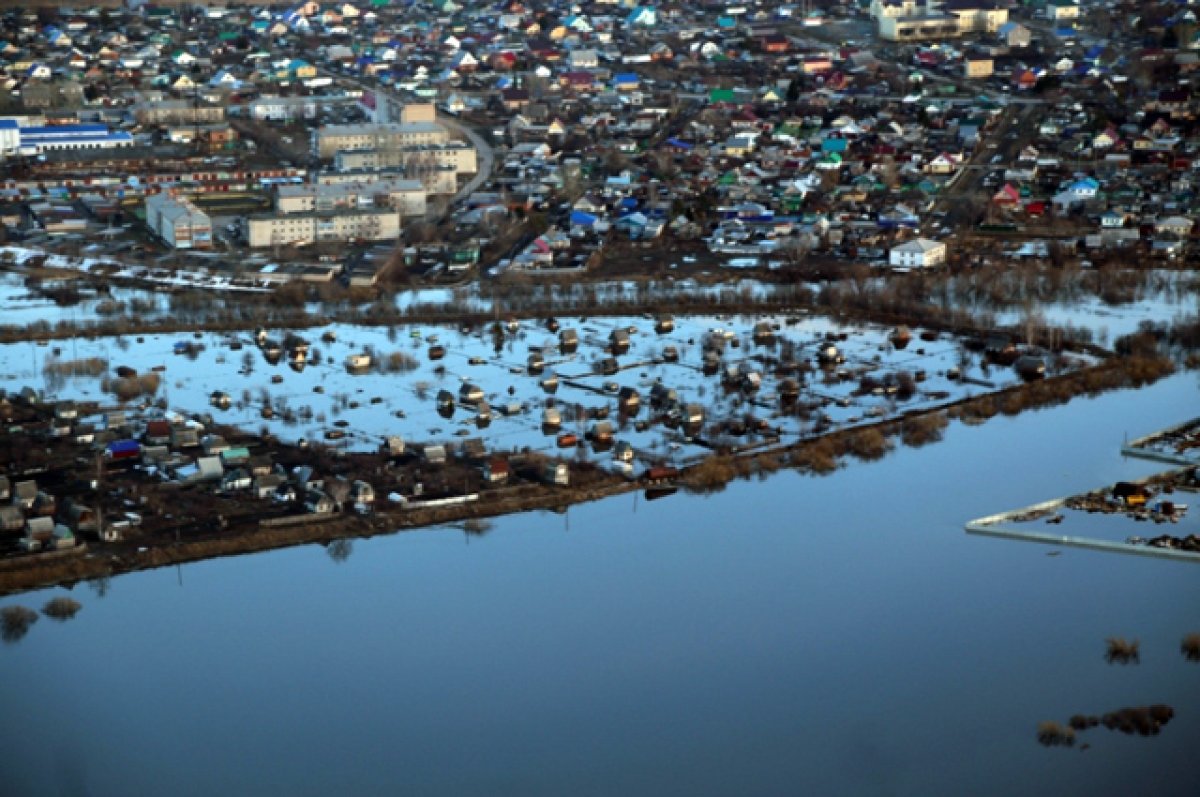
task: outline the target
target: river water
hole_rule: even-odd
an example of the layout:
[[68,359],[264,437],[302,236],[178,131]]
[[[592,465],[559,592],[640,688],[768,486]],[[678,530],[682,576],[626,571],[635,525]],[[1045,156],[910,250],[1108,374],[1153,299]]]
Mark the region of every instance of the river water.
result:
[[[317,545],[114,578],[103,597],[82,584],[72,592],[85,608],[66,624],[41,619],[21,641],[0,646],[0,749],[5,750],[0,792],[19,795],[662,794],[1194,794],[1194,779],[1186,775],[1200,737],[1199,666],[1180,657],[1180,637],[1200,630],[1200,568],[1182,563],[1048,547],[965,535],[967,519],[1155,471],[1155,465],[1119,457],[1121,441],[1197,415],[1198,376],[1187,372],[1140,391],[1123,391],[971,427],[953,424],[943,442],[816,478],[785,472],[705,497],[679,495],[655,502],[625,496],[569,510],[502,518],[482,537],[444,528],[358,541],[342,562]],[[1176,717],[1157,738],[1128,737],[1099,728],[1080,736],[1092,749],[1045,749],[1034,740],[1037,722],[1160,702],[1175,706]],[[1106,665],[1103,640],[1111,635],[1141,640],[1141,665]],[[38,608],[62,589],[0,599]],[[1194,515],[1173,533],[1196,532]]]

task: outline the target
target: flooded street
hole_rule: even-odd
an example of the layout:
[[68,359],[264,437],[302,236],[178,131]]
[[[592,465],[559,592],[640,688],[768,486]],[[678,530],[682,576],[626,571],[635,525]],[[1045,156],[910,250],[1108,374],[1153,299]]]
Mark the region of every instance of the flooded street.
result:
[[[8,686],[0,731],[6,792],[17,794],[289,793],[525,794],[1040,793],[1051,783],[1066,793],[1194,793],[1179,771],[1200,740],[1199,668],[1179,655],[1180,639],[1200,629],[1200,570],[1186,564],[1025,544],[966,535],[962,523],[973,517],[1158,471],[1162,465],[1119,457],[1121,442],[1195,416],[1200,392],[1196,375],[1184,372],[1140,391],[1124,390],[974,427],[952,423],[942,443],[848,466],[823,479],[784,472],[703,498],[681,494],[655,502],[628,495],[568,511],[498,518],[482,537],[451,528],[354,541],[351,551],[312,546],[115,577],[103,597],[82,583],[70,593],[84,608],[70,623],[38,622],[23,640],[0,647],[0,677]],[[1155,703],[1174,705],[1176,716],[1157,738],[1132,737],[1097,728],[1080,736],[1091,749],[1046,749],[1034,738],[1038,722]],[[1140,665],[1106,664],[1104,640],[1111,635],[1141,640]],[[2,599],[37,608],[64,589]]]

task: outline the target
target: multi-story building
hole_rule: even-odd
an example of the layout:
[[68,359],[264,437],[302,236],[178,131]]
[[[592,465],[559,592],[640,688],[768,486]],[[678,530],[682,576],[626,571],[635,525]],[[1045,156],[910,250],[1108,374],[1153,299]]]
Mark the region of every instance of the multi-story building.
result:
[[175,196],[168,193],[160,193],[147,196],[145,201],[146,221],[147,227],[172,248],[181,249],[205,249],[212,247],[212,226],[210,218],[187,198]]
[[995,32],[1008,21],[1008,9],[995,0],[926,0],[922,3],[917,0],[873,0],[869,11],[877,24],[878,36],[893,41],[914,41],[953,38],[976,32]]
[[225,118],[225,108],[218,106],[198,105],[186,100],[162,100],[164,101],[142,103],[134,108],[135,118],[143,125],[168,125],[210,124],[222,122]]
[[448,131],[435,122],[414,122],[395,124],[363,124],[322,126],[317,133],[317,151],[320,158],[331,159],[340,151],[376,149],[398,149],[409,146],[439,144],[449,141]]
[[411,146],[394,149],[373,149],[342,151],[335,154],[334,165],[338,171],[349,171],[363,169],[403,168],[408,169],[450,166],[458,174],[476,173],[478,169],[476,149],[468,143],[460,141],[448,141],[444,143]]
[[398,212],[403,217],[423,216],[426,211],[426,192],[420,181],[409,179],[393,179],[368,182],[326,183],[291,185],[279,185],[276,195],[276,209],[284,214],[316,212],[320,213],[352,210],[366,207],[389,208]]
[[454,194],[457,190],[456,173],[452,166],[416,169],[411,175],[408,170],[396,167],[382,169],[377,171],[368,169],[357,169],[350,171],[328,171],[318,174],[316,178],[318,183],[327,185],[353,183],[368,183],[399,179],[414,179],[421,183],[427,195],[439,195]]
[[400,215],[396,210],[373,208],[320,213],[266,214],[247,217],[247,241],[252,248],[257,248],[305,243],[393,240],[400,236]]
[[946,262],[947,248],[945,243],[923,238],[918,238],[892,247],[889,253],[889,264],[894,267],[909,268],[924,268],[937,266]]

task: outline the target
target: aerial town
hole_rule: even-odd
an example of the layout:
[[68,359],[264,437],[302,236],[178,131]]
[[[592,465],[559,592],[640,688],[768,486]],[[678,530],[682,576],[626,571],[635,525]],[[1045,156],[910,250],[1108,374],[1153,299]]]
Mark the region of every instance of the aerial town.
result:
[[0,2],[0,640],[6,700],[4,794],[978,794],[1195,792],[1181,770],[1200,735],[1195,689],[1200,472],[1200,10],[1195,0],[265,0]]
[[623,491],[707,490],[762,469],[833,470],[844,457],[879,458],[894,444],[935,441],[950,418],[971,422],[1156,379],[1194,362],[1195,318],[1168,323],[1154,306],[1119,330],[1086,318],[1047,315],[1036,303],[1089,294],[1100,307],[1195,291],[1195,218],[1200,200],[1200,27],[1187,5],[1128,3],[1109,14],[1098,3],[876,0],[867,3],[402,3],[147,4],[14,8],[3,13],[0,41],[4,312],[0,366],[5,373],[0,588],[9,591],[106,572],[443,521],[565,505]]

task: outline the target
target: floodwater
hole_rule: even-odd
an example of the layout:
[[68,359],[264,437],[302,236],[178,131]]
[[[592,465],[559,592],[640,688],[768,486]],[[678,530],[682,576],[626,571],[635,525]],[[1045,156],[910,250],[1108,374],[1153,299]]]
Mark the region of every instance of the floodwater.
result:
[[[387,437],[396,434],[413,443],[447,443],[466,436],[481,438],[491,450],[528,448],[557,454],[555,432],[542,429],[543,409],[551,404],[563,414],[563,430],[585,433],[584,410],[611,417],[618,439],[630,444],[645,463],[685,462],[708,453],[683,429],[621,421],[618,388],[633,388],[640,396],[639,419],[649,418],[652,391],[657,383],[677,392],[680,404],[696,403],[704,409],[704,437],[715,443],[746,444],[776,438],[789,442],[812,434],[819,417],[831,428],[852,426],[916,409],[928,409],[1020,382],[1014,369],[987,365],[981,354],[964,351],[959,340],[942,334],[923,341],[918,327],[907,347],[897,348],[888,341],[891,329],[876,325],[844,325],[819,315],[731,316],[696,315],[676,317],[672,331],[656,334],[653,321],[639,316],[561,319],[562,329],[578,333],[578,352],[560,352],[558,336],[537,320],[523,320],[496,342],[487,324],[470,331],[444,326],[399,325],[391,328],[339,324],[302,331],[321,357],[297,373],[284,361],[269,364],[247,334],[239,335],[243,348],[233,351],[228,334],[124,336],[39,345],[28,343],[0,344],[0,377],[15,386],[44,387],[48,397],[112,402],[96,376],[45,378],[46,364],[98,356],[109,363],[109,374],[118,365],[161,370],[163,381],[158,396],[180,414],[210,413],[215,421],[256,429],[265,428],[285,441],[319,440],[336,429],[345,446],[373,450]],[[784,383],[798,376],[794,366],[777,372],[780,360],[815,362],[833,334],[843,362],[808,375],[795,403],[781,402]],[[372,350],[376,363],[394,353],[411,358],[411,371],[401,374],[348,372],[347,357]],[[491,419],[482,429],[475,409],[460,402],[448,418],[439,411],[438,394],[444,389],[458,399],[465,385],[477,385],[489,404]],[[603,376],[595,367],[615,330],[635,330],[618,372]],[[714,372],[706,375],[702,366],[704,340],[718,333],[730,339]],[[759,320],[771,323],[775,340],[768,346],[755,345],[751,333]],[[914,379],[911,398],[885,392],[884,381],[897,385],[903,373]],[[231,408],[223,411],[208,406],[212,392],[229,393]],[[544,355],[545,371],[531,376],[526,365],[533,351]],[[1050,367],[1068,370],[1090,361],[1084,355],[1067,357]],[[603,465],[613,460],[609,452],[576,452]],[[189,356],[172,354],[176,345],[195,344],[204,348]],[[541,383],[551,374],[561,378],[552,394]],[[735,385],[752,375],[756,382],[752,391]],[[445,348],[441,359],[430,360],[431,345]],[[667,346],[675,348],[678,363],[666,360]],[[868,392],[860,389],[868,377],[879,385]],[[269,404],[274,416],[263,421],[260,411]],[[271,330],[273,339],[284,340],[284,331]],[[764,423],[760,432],[747,419]]]
[[[483,537],[448,528],[357,541],[342,562],[317,545],[116,577],[103,597],[81,584],[72,593],[85,607],[71,622],[38,621],[23,640],[0,647],[2,786],[5,794],[598,794],[875,794],[1196,793],[1186,771],[1200,738],[1199,668],[1179,655],[1180,638],[1200,629],[1200,569],[1188,564],[1049,547],[969,536],[961,528],[966,519],[1156,471],[1160,466],[1118,455],[1122,441],[1195,416],[1200,382],[1187,372],[1140,391],[1122,391],[972,427],[954,423],[943,442],[816,478],[784,472],[706,497],[680,495],[652,502],[629,495],[569,510],[499,518]],[[1128,737],[1098,728],[1081,735],[1092,749],[1045,749],[1034,740],[1037,722],[1160,702],[1175,706],[1176,717],[1157,738]],[[1111,635],[1141,640],[1141,665],[1106,665],[1104,640]],[[39,607],[59,589],[0,599],[0,604]]]

